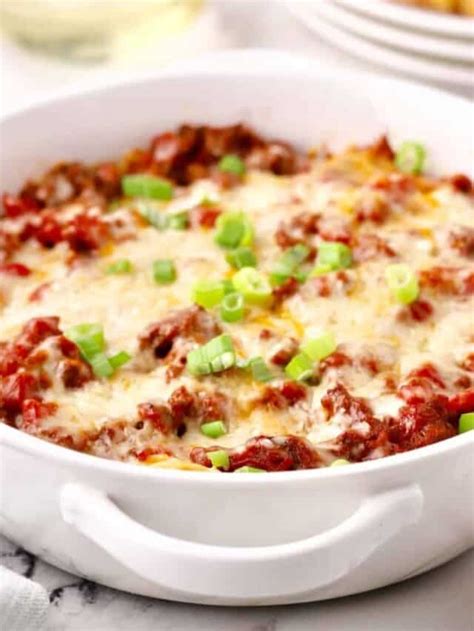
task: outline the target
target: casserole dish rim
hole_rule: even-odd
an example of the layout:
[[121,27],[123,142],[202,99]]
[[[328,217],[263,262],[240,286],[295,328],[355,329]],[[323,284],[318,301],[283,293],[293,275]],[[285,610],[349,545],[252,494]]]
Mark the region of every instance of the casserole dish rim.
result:
[[[318,78],[333,81],[353,83],[360,81],[366,81],[387,86],[398,87],[404,90],[420,93],[424,92],[426,97],[442,95],[443,99],[452,101],[466,108],[472,106],[471,100],[459,93],[448,91],[436,86],[396,76],[388,76],[362,70],[348,70],[341,68],[337,69],[317,66],[314,59],[278,49],[254,48],[222,50],[214,54],[205,54],[193,61],[179,62],[159,71],[146,70],[135,73],[118,71],[104,77],[99,73],[92,78],[79,80],[74,85],[53,89],[50,93],[37,96],[33,103],[21,102],[6,111],[0,111],[0,125],[7,123],[18,115],[25,114],[52,104],[75,98],[89,97],[110,90],[128,87],[132,89],[139,85],[162,80],[181,80],[185,78],[199,79],[201,77],[222,77],[223,67],[228,76],[253,77],[261,75],[268,78],[281,77],[293,77],[298,74],[311,75],[312,80]],[[255,56],[263,61],[276,53],[283,64],[281,68],[273,66],[236,67],[228,65],[240,57],[244,62]],[[206,67],[208,61],[217,62]],[[470,167],[474,170],[474,159]]]
[[[65,465],[86,466],[95,462],[95,466],[102,471],[112,473],[122,471],[129,474],[133,472],[136,478],[153,476],[162,477],[168,480],[184,479],[188,482],[197,478],[209,483],[222,484],[239,484],[244,483],[258,484],[267,482],[270,474],[272,483],[289,482],[297,476],[298,480],[307,480],[323,478],[330,476],[345,476],[357,473],[361,475],[375,473],[382,469],[393,468],[419,460],[425,460],[469,444],[474,445],[474,432],[466,432],[438,442],[401,453],[339,467],[325,467],[284,471],[265,472],[265,475],[236,475],[210,471],[190,471],[170,468],[170,469],[103,458],[57,445],[27,434],[15,428],[0,424],[0,443],[34,457],[48,457],[59,460]],[[357,466],[357,472],[352,470]]]

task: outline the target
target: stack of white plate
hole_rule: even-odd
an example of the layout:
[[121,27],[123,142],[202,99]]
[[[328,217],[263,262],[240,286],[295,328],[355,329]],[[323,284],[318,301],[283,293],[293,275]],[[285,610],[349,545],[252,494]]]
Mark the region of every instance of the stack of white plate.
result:
[[434,81],[474,89],[474,18],[435,12],[411,7],[386,0],[287,0],[287,6],[307,27],[340,48],[360,58],[427,81]]

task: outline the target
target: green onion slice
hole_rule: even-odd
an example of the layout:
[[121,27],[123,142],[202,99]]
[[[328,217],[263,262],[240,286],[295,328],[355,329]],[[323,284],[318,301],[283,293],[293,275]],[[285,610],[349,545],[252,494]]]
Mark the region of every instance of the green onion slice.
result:
[[77,345],[81,353],[88,362],[96,355],[103,352],[105,349],[105,341],[103,327],[97,323],[86,323],[77,325],[71,327],[64,332],[65,336]]
[[158,230],[164,230],[168,228],[169,222],[169,217],[159,210],[149,205],[149,204],[142,203],[137,205],[137,209],[141,217],[143,217],[147,222]]
[[102,378],[107,378],[113,375],[114,369],[110,362],[105,353],[98,353],[92,357],[89,361],[95,375]]
[[244,267],[235,274],[232,279],[233,284],[236,290],[244,296],[246,302],[253,305],[264,306],[268,306],[272,300],[272,290],[267,278],[252,267]]
[[207,454],[213,466],[213,467],[226,469],[230,466],[230,461],[229,456],[227,452],[223,450],[215,450],[217,451],[208,452]]
[[168,216],[168,228],[176,230],[186,230],[189,226],[189,215],[187,211],[183,211],[181,212],[175,213]]
[[407,264],[393,264],[388,266],[385,271],[385,276],[389,289],[397,301],[404,305],[412,304],[418,297],[420,292],[417,277]]
[[153,262],[152,271],[153,269],[153,277],[156,283],[161,284],[168,284],[174,282],[176,279],[176,269],[173,262],[169,259],[160,259]]
[[273,375],[267,366],[264,360],[260,355],[249,360],[248,366],[250,369],[254,380],[264,383],[272,380],[274,376]]
[[225,295],[221,303],[220,312],[222,320],[230,323],[242,320],[244,313],[244,297],[240,293],[235,292]]
[[187,356],[187,368],[190,373],[195,376],[207,375],[212,373],[212,368],[202,347],[199,347],[189,352]]
[[126,259],[121,259],[112,263],[107,267],[106,272],[108,274],[119,275],[132,273],[133,269],[133,265],[130,260]]
[[221,303],[225,294],[225,287],[223,281],[207,280],[203,279],[196,282],[192,289],[192,300],[197,304],[205,308],[211,308]]
[[250,248],[245,246],[241,246],[227,253],[226,258],[227,262],[234,268],[238,270],[244,267],[255,267],[257,263],[256,257],[254,253]]
[[302,244],[299,244],[286,250],[276,264],[270,275],[271,282],[275,285],[281,285],[289,278],[295,275],[300,264],[306,259],[310,252],[310,249],[306,246]]
[[330,265],[326,264],[317,263],[310,273],[310,277],[316,277],[324,275],[333,271],[334,271],[332,267]]
[[240,157],[234,154],[229,154],[222,157],[218,164],[219,170],[223,172],[230,173],[240,176],[244,174],[246,170],[245,164]]
[[418,174],[422,173],[426,157],[426,149],[419,143],[411,141],[405,141],[400,147],[395,156],[395,164],[401,171],[405,173],[418,175]]
[[125,175],[121,181],[123,193],[129,197],[138,197],[162,200],[170,200],[173,196],[173,187],[170,181],[151,175],[141,174]]
[[324,359],[330,355],[335,351],[337,344],[333,334],[329,332],[325,332],[317,337],[309,339],[301,345],[301,351],[314,361]]
[[253,242],[254,231],[249,219],[244,212],[225,212],[218,216],[216,223],[215,242],[222,247],[228,249],[232,249],[241,246],[250,246]]
[[227,334],[223,334],[214,338],[203,347],[207,358],[209,361],[211,366],[212,372],[220,372],[233,366],[236,360],[235,351],[231,337]]
[[316,266],[312,273],[314,275],[320,275],[315,273],[315,270],[323,268],[328,271],[333,271],[348,268],[352,263],[352,253],[350,248],[346,245],[342,243],[336,242],[322,241],[319,246],[317,258],[316,262]]
[[222,283],[224,290],[224,295],[227,295],[235,292],[235,289],[233,283],[231,279],[223,279]]
[[196,376],[220,372],[232,367],[236,362],[236,357],[232,339],[228,334],[223,334],[214,338],[204,345],[190,351],[187,356],[187,367],[189,372]]
[[113,369],[116,370],[131,360],[131,355],[125,351],[121,351],[109,357],[108,360]]
[[65,336],[77,345],[82,355],[91,366],[95,375],[99,377],[109,378],[115,371],[130,360],[131,356],[125,351],[121,351],[108,358],[105,353],[105,342],[103,328],[100,324],[94,323],[86,323],[72,326],[64,332]]
[[469,431],[474,430],[474,412],[470,412],[468,413],[464,413],[460,415],[459,422],[459,433],[463,433]]
[[210,438],[216,439],[226,434],[227,430],[225,425],[223,421],[213,421],[201,425],[200,428],[201,433]]
[[300,352],[292,358],[290,362],[286,365],[285,370],[286,375],[291,379],[297,381],[304,381],[309,379],[313,376],[314,368],[314,361],[309,356],[302,352]]
[[300,269],[295,271],[293,275],[296,280],[300,283],[302,283],[306,282],[306,281],[310,275],[309,271],[305,271]]
[[266,473],[266,470],[263,469],[250,466],[242,466],[234,471],[234,473]]

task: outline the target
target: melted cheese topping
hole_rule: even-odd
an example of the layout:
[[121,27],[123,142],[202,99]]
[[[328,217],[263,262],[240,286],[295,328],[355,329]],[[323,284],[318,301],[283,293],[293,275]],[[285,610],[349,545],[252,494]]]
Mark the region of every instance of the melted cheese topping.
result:
[[[465,266],[467,259],[445,245],[450,226],[472,226],[473,206],[468,197],[455,192],[449,185],[440,185],[431,193],[415,192],[401,203],[394,200],[389,218],[379,226],[364,221],[357,230],[361,233],[375,233],[386,241],[397,255],[393,260],[380,256],[347,270],[349,286],[337,288],[329,298],[319,296],[309,280],[275,312],[251,308],[243,321],[222,327],[231,334],[241,355],[247,357],[262,355],[268,359],[280,339],[290,336],[300,341],[321,331],[332,330],[340,347],[350,354],[373,354],[384,368],[374,376],[355,368],[345,370],[344,379],[352,394],[368,398],[376,415],[395,415],[403,402],[386,390],[385,377],[388,373],[399,379],[427,360],[449,372],[473,343],[472,301],[448,297],[434,298],[436,317],[409,325],[396,316],[400,310],[387,288],[383,273],[388,263],[404,261],[415,271],[438,265]],[[197,279],[227,279],[231,274],[222,249],[214,243],[214,231],[200,228],[161,231],[151,226],[134,228],[132,237],[104,248],[98,256],[84,257],[71,266],[67,264],[67,248],[63,243],[48,251],[29,240],[13,259],[33,269],[31,276],[20,278],[0,274],[0,340],[12,339],[28,319],[39,316],[59,315],[62,329],[82,322],[98,322],[103,325],[110,354],[123,349],[136,356],[138,335],[150,324],[168,315],[170,310],[191,305],[191,288]],[[148,372],[139,371],[133,361],[119,370],[111,379],[96,379],[78,390],[66,389],[56,382],[45,398],[59,403],[58,413],[41,422],[45,428],[61,428],[70,433],[98,429],[111,419],[135,419],[138,403],[166,400],[180,384],[190,388],[217,388],[233,401],[228,433],[216,441],[202,435],[197,425],[190,422],[184,437],[163,437],[163,445],[169,444],[185,457],[191,447],[218,444],[227,447],[241,445],[251,436],[293,434],[307,437],[321,446],[334,440],[348,426],[346,417],[335,415],[329,424],[321,407],[321,397],[335,382],[335,375],[329,370],[319,384],[311,388],[308,400],[283,411],[251,405],[266,387],[235,371],[197,380],[185,373],[168,383],[165,378],[166,366],[158,364]],[[179,190],[170,203],[151,202],[160,212],[171,213],[193,207],[204,197],[216,199],[221,209],[245,211],[255,227],[255,248],[260,272],[269,272],[282,252],[273,238],[280,224],[303,212],[319,213],[329,222],[351,221],[359,204],[374,200],[374,193],[366,184],[368,178],[390,169],[374,165],[363,152],[349,152],[320,164],[315,161],[311,172],[287,178],[261,172],[248,172],[242,184],[226,192],[207,180]],[[152,262],[158,258],[172,258],[178,272],[174,284],[159,286],[152,280]],[[135,268],[132,274],[112,275],[104,273],[108,265],[119,259],[129,259]],[[133,204],[124,202],[107,217],[122,216],[131,223]],[[182,466],[179,460],[153,456],[149,463],[157,466]],[[42,283],[50,283],[41,301],[31,302],[27,297]],[[260,334],[263,328],[275,333],[275,339],[262,340]],[[78,211],[72,204],[66,212]],[[285,376],[276,370],[280,381]]]

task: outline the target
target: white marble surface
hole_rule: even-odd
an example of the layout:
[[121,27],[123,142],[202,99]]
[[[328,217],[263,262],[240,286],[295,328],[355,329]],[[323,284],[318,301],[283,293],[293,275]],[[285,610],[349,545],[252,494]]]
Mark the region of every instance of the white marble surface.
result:
[[[69,575],[44,563],[0,537],[0,563],[36,580],[48,590],[51,604],[47,631],[193,631],[201,628],[211,631],[363,631],[369,630],[400,631],[470,631],[474,629],[473,585],[474,581],[474,550],[439,569],[401,584],[370,593],[327,602],[271,608],[216,608],[157,601],[118,592]],[[217,3],[217,14],[206,18],[189,50],[229,47],[276,47],[311,55],[322,65],[384,72],[379,68],[370,68],[311,36],[274,0],[222,0]],[[85,70],[30,58],[5,41],[1,45],[2,82],[2,107],[9,109],[23,102],[30,102],[54,88],[103,73],[105,69]],[[217,34],[212,30],[216,25],[216,16],[222,26]],[[207,43],[203,46],[199,38],[203,33]]]
[[194,631],[198,629],[214,631],[380,631],[471,631],[474,627],[474,612],[472,598],[472,588],[474,576],[474,551],[469,552],[448,564],[425,575],[388,588],[369,593],[337,600],[290,606],[255,608],[216,608],[153,600],[118,592],[75,577],[44,563],[0,537],[0,562],[11,569],[36,580],[47,589],[51,601],[47,631],[174,631]]

